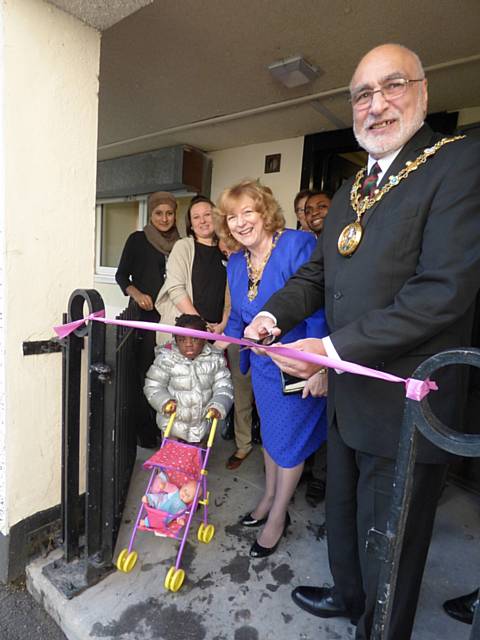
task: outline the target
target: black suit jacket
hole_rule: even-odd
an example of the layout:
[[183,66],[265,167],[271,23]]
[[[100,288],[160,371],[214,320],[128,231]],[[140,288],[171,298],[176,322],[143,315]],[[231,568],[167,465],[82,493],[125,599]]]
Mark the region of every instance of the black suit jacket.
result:
[[[470,344],[473,304],[480,285],[480,141],[464,139],[446,145],[386,195],[362,217],[364,236],[358,249],[350,258],[338,254],[337,241],[341,230],[356,217],[350,204],[350,191],[353,179],[342,186],[333,199],[319,242],[310,262],[303,266],[267,304],[265,309],[274,314],[283,332],[324,304],[333,344],[342,359],[381,369],[407,378],[420,363],[433,354],[446,349]],[[395,458],[405,399],[403,386],[347,374],[331,374],[329,380],[329,418],[335,414],[341,437],[351,447],[374,455]],[[457,368],[449,367],[436,377],[441,390],[430,395],[432,407],[441,420],[455,428],[460,400],[464,390],[464,380]],[[396,175],[403,166],[441,138],[425,124],[405,146],[387,171],[380,186],[392,175]],[[444,462],[446,455],[421,438],[418,460],[424,462]]]

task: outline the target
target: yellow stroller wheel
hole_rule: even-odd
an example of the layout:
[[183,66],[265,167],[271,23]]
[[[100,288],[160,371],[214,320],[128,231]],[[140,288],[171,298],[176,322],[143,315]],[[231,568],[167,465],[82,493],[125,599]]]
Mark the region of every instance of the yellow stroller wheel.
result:
[[125,573],[131,572],[137,562],[138,554],[136,551],[132,551],[128,552],[126,548],[121,551],[117,560],[116,565],[117,569]]
[[213,524],[208,524],[206,525],[202,522],[199,527],[197,534],[198,540],[206,544],[210,543],[213,537],[215,532],[215,528]]
[[164,586],[166,589],[175,592],[179,591],[183,584],[185,576],[185,571],[182,569],[175,569],[175,566],[172,566],[168,571],[165,579]]

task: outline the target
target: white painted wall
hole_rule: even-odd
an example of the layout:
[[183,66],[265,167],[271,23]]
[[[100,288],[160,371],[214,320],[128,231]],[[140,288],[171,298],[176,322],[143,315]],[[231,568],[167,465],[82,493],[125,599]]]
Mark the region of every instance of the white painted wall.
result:
[[[230,186],[246,177],[257,179],[271,188],[282,208],[289,227],[296,228],[296,219],[293,208],[293,200],[300,187],[302,161],[304,138],[300,137],[227,149],[210,153],[213,162],[212,177],[212,198],[214,202],[223,189]],[[265,156],[281,153],[281,170],[277,173],[264,174]]]
[[94,287],[101,295],[105,305],[107,317],[114,317],[119,314],[128,306],[129,298],[125,296],[116,282],[108,283],[96,281]]
[[3,14],[4,136],[5,190],[0,202],[1,213],[5,221],[5,252],[6,281],[2,282],[5,298],[4,336],[6,351],[5,367],[6,387],[6,489],[8,514],[0,524],[2,532],[26,517],[60,502],[61,425],[61,355],[57,354],[23,357],[22,341],[50,339],[53,335],[52,326],[60,322],[70,294],[75,287],[93,287],[97,116],[100,33],[42,0],[10,0],[1,4]]

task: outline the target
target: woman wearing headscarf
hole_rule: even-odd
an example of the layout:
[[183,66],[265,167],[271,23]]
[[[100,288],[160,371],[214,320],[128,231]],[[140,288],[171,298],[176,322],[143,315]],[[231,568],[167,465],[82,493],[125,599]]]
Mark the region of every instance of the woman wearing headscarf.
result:
[[[148,203],[149,221],[142,231],[136,231],[129,236],[124,247],[116,274],[116,280],[125,295],[130,297],[129,305],[138,315],[138,319],[143,321],[158,322],[160,317],[154,306],[154,302],[164,281],[166,260],[179,236],[176,226],[176,215],[177,203],[175,197],[170,192],[155,192],[149,196]],[[155,419],[155,415],[144,398],[143,387],[146,372],[154,360],[155,332],[136,330],[135,354],[137,397],[137,442],[142,446],[152,448],[156,446],[158,435]]]

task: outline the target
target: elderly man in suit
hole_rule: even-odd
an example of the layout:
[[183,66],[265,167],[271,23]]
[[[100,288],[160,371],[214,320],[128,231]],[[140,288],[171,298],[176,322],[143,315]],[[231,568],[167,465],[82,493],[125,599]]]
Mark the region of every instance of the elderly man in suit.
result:
[[[474,301],[479,287],[480,261],[480,143],[470,139],[437,135],[424,123],[427,107],[427,82],[418,56],[403,46],[389,44],[374,48],[361,59],[350,84],[355,134],[360,145],[369,153],[368,166],[335,194],[313,257],[275,294],[245,332],[246,336],[259,339],[271,332],[278,336],[323,305],[331,332],[327,338],[302,340],[289,346],[382,369],[407,378],[423,360],[444,349],[470,344]],[[327,495],[326,501],[329,563],[334,581],[334,587],[297,586],[292,595],[297,605],[319,617],[345,616],[357,623],[356,640],[367,640],[371,634],[380,562],[365,550],[367,532],[372,527],[384,531],[390,507],[395,460],[404,406],[403,389],[396,385],[330,370],[328,383],[329,420]],[[388,640],[409,640],[438,499],[445,477],[448,456],[420,438],[411,499]],[[458,368],[446,367],[435,377],[440,390],[431,396],[431,406],[440,419],[454,427],[463,384]],[[292,375],[309,378],[320,367],[272,355],[279,366]]]

